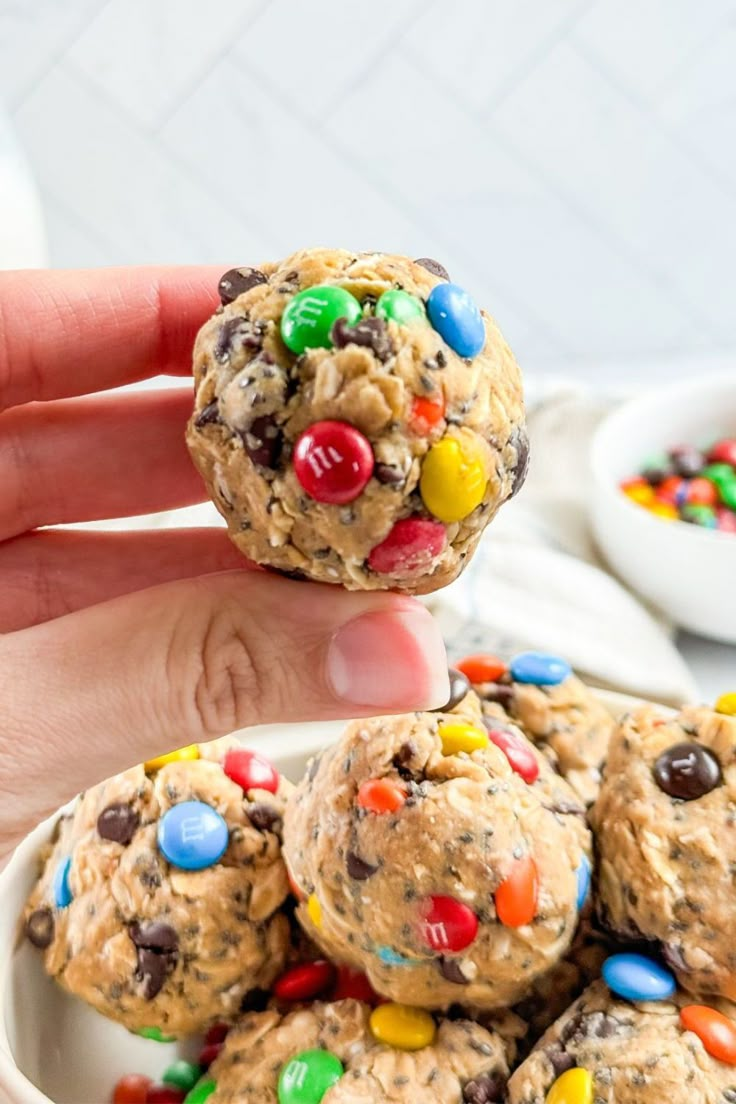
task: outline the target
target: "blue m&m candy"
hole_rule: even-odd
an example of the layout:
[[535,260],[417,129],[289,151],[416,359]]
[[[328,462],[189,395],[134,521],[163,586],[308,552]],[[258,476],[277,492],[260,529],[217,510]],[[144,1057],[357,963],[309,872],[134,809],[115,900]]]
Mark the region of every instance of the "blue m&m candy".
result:
[[581,862],[576,872],[577,880],[577,907],[578,911],[582,910],[587,900],[590,887],[591,875],[591,866],[587,856],[583,855]]
[[567,661],[558,657],[544,653],[531,651],[522,653],[512,659],[509,668],[512,679],[518,682],[547,686],[558,685],[573,673]]
[[57,867],[53,878],[52,889],[54,897],[54,903],[57,908],[66,908],[71,904],[73,897],[69,882],[69,877],[71,866],[71,857],[61,860]]
[[672,974],[657,962],[647,957],[634,953],[622,953],[610,956],[604,963],[602,969],[603,978],[610,990],[625,999],[635,1001],[656,1001],[669,999],[676,992],[676,983]]
[[185,801],[170,808],[159,821],[158,832],[158,847],[168,862],[177,867],[187,870],[199,870],[215,864],[227,848],[229,836],[227,824],[221,815],[209,805],[199,801]]
[[471,297],[464,289],[453,283],[441,283],[434,287],[427,301],[427,314],[431,324],[449,346],[460,356],[466,358],[475,356],[483,349],[486,338],[484,322],[479,309]]
[[416,965],[415,961],[405,957],[391,948],[386,946],[376,948],[376,955],[385,965],[394,966],[412,967]]

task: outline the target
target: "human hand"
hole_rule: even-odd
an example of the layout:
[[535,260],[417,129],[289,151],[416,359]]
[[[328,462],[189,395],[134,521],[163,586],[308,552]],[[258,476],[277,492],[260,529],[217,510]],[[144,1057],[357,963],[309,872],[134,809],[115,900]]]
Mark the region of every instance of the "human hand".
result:
[[188,377],[195,332],[216,306],[218,268],[143,268],[70,273],[34,272],[0,274],[0,697],[0,855],[12,848],[35,823],[80,790],[140,761],[187,744],[207,740],[248,724],[345,717],[441,706],[449,694],[444,646],[431,617],[417,600],[391,593],[359,593],[283,579],[250,566],[230,543],[223,529],[185,529],[108,532],[41,528],[171,509],[202,501],[206,494],[184,446],[184,427],[192,405],[191,388],[99,394],[158,373]]

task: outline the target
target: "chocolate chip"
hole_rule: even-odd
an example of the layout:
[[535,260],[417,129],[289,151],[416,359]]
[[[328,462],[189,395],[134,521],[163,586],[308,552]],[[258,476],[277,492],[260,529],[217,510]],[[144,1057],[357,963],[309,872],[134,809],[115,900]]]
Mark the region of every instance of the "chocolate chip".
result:
[[219,408],[219,404],[217,398],[202,409],[195,419],[194,423],[196,428],[201,428],[207,425],[220,423]]
[[415,263],[423,267],[434,275],[446,281],[450,280],[449,274],[442,264],[431,258],[423,257],[415,259]]
[[240,1011],[244,1013],[253,1012],[262,1012],[266,1010],[271,999],[271,992],[260,989],[254,989],[245,995],[241,1002]]
[[418,753],[417,745],[410,740],[403,743],[394,757],[393,763],[398,766],[405,766],[409,764]]
[[227,305],[239,296],[253,287],[268,282],[267,276],[259,270],[249,267],[229,269],[221,278],[218,285],[218,291],[223,305]]
[[247,814],[253,826],[257,829],[261,831],[277,830],[281,825],[281,818],[277,810],[264,803],[258,803],[250,806],[246,809]]
[[453,668],[449,668],[448,673],[450,684],[450,696],[447,702],[441,708],[432,711],[437,712],[446,712],[451,710],[461,702],[469,692],[471,688],[470,683],[466,676],[461,672]]
[[676,474],[684,478],[692,478],[698,475],[707,462],[701,452],[692,446],[684,445],[671,450],[669,454]]
[[372,877],[378,870],[378,865],[372,864],[362,858],[354,852],[348,851],[346,858],[347,868],[349,876],[355,880],[360,881],[365,881]]
[[144,982],[144,990],[143,995],[146,1000],[151,1000],[155,998],[164,986],[167,977],[175,965],[174,955],[157,953],[144,947],[139,947],[137,953],[137,966],[136,977]]
[[505,684],[490,684],[483,690],[483,697],[486,701],[500,704],[507,711],[513,702],[514,696],[514,691],[513,687]]
[[404,483],[406,478],[403,472],[398,468],[385,463],[377,463],[373,473],[378,481],[383,484],[394,485],[398,486]]
[[565,1050],[555,1045],[547,1049],[545,1053],[554,1072],[555,1077],[559,1077],[563,1073],[575,1066],[575,1061],[571,1055],[567,1054]]
[[670,469],[663,467],[650,467],[643,469],[642,474],[643,478],[652,486],[659,486],[667,478],[672,474]]
[[26,937],[36,947],[43,950],[49,946],[54,938],[55,924],[53,913],[49,908],[40,908],[31,913],[26,921],[25,930]]
[[266,328],[265,323],[260,321],[254,322],[244,317],[235,317],[227,320],[220,329],[214,351],[215,358],[221,361],[226,360],[231,350],[236,347],[258,350],[262,348],[263,338]]
[[331,329],[331,339],[335,347],[343,348],[350,344],[370,348],[381,361],[385,362],[393,354],[393,346],[385,323],[382,318],[368,317],[358,321],[354,326],[350,326],[345,318],[338,318]]
[[660,755],[653,767],[653,776],[659,788],[665,793],[672,797],[687,801],[699,798],[715,789],[722,782],[722,774],[719,761],[709,749],[694,743],[680,743],[669,748]]
[[140,815],[133,807],[126,803],[113,803],[105,808],[100,814],[97,821],[97,832],[104,839],[127,846],[131,841],[140,824]]
[[[581,806],[570,802],[561,801],[543,806],[552,813],[560,815],[571,815],[586,819],[586,814],[585,809]],[[485,718],[487,728],[498,728],[497,724],[494,724],[492,718]]]
[[144,948],[160,954],[169,954],[175,952],[178,948],[178,936],[176,930],[166,923],[155,921],[145,925],[135,922],[129,926],[129,936],[137,947]]
[[253,421],[249,429],[241,435],[247,453],[253,463],[265,468],[274,469],[280,456],[283,445],[283,436],[272,415],[263,415]]
[[485,1074],[467,1083],[463,1090],[463,1104],[499,1104],[504,1100],[506,1087],[506,1078],[499,1074]]
[[510,442],[516,453],[516,461],[512,470],[513,485],[510,497],[514,497],[522,487],[527,477],[529,465],[529,440],[526,431],[522,428],[517,428],[512,435]]
[[441,957],[438,961],[438,965],[440,972],[445,979],[451,983],[459,985],[465,985],[469,984],[469,979],[467,979],[463,973],[459,962],[454,959]]

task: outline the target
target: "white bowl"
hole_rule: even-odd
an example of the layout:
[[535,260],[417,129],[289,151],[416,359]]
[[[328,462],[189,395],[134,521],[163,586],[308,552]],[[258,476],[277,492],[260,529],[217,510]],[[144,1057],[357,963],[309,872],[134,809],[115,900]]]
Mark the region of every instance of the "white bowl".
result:
[[[35,880],[39,850],[50,838],[56,816],[43,823],[19,846],[7,868],[0,875],[0,898],[4,902],[0,915],[0,1100],[20,1104],[108,1104],[115,1081],[126,1073],[143,1073],[159,1080],[166,1066],[177,1056],[197,1057],[197,1040],[162,1044],[135,1036],[64,992],[44,974],[40,955],[20,936],[18,919]],[[285,776],[298,782],[310,756],[336,740],[344,728],[344,722],[260,727],[241,733],[249,746],[267,754]],[[641,702],[628,697],[601,692],[601,698],[615,716]]]
[[722,436],[736,436],[736,372],[726,375],[700,378],[653,392],[624,404],[604,420],[594,436],[591,452],[593,482],[591,513],[596,543],[610,566],[626,583],[678,625],[706,637],[736,644],[736,536],[684,523],[664,521],[634,503],[618,489],[621,481],[636,474],[646,457],[682,443],[708,444]]

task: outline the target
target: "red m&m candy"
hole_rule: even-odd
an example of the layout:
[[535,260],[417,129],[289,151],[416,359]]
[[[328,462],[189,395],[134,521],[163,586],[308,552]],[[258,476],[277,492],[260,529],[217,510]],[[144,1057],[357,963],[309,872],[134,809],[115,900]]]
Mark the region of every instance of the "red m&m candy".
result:
[[714,484],[705,478],[697,477],[691,480],[687,487],[687,491],[686,500],[688,504],[714,506],[718,503],[718,493]]
[[687,1005],[680,1010],[680,1017],[683,1027],[697,1035],[707,1052],[716,1059],[730,1065],[736,1065],[736,1024],[720,1012],[707,1006],[699,1005]]
[[401,783],[388,779],[372,779],[361,784],[357,796],[357,804],[366,811],[381,815],[396,812],[403,806],[407,799],[406,789]]
[[293,456],[294,471],[299,482],[308,495],[319,502],[341,505],[352,501],[359,496],[372,476],[374,465],[374,455],[369,441],[358,429],[344,422],[327,420],[313,424],[301,434],[296,443]]
[[433,560],[443,552],[446,542],[446,530],[442,523],[422,517],[410,517],[397,522],[385,539],[371,550],[368,559],[368,564],[372,570],[384,574],[406,574],[429,568]]
[[209,1028],[205,1036],[205,1042],[207,1045],[214,1044],[218,1044],[223,1042],[230,1030],[230,1025],[223,1023],[217,1023]]
[[215,1061],[221,1051],[223,1046],[223,1042],[211,1043],[207,1043],[202,1049],[198,1057],[198,1064],[203,1070],[207,1070],[211,1064]]
[[112,1097],[112,1104],[146,1104],[148,1090],[153,1084],[151,1078],[140,1074],[130,1074],[122,1077],[115,1086]]
[[187,1094],[184,1090],[168,1085],[153,1085],[149,1087],[146,1097],[146,1104],[182,1104]]
[[273,987],[273,993],[278,999],[286,1001],[305,1001],[312,1000],[327,989],[331,984],[334,978],[335,972],[331,964],[323,959],[309,963],[300,964],[288,970],[277,979]]
[[431,948],[439,953],[456,952],[463,950],[475,940],[478,930],[478,919],[474,912],[466,905],[449,896],[432,896],[426,903],[421,925],[421,931],[424,939]]
[[382,999],[375,992],[365,974],[346,966],[339,966],[335,983],[330,996],[333,1001],[352,999],[373,1005],[379,1004]]
[[538,874],[536,864],[531,856],[527,856],[515,861],[507,878],[497,889],[494,898],[498,919],[505,926],[516,928],[531,923],[536,913],[538,893]]
[[232,780],[242,787],[245,792],[254,789],[261,789],[276,794],[279,787],[279,774],[269,761],[256,753],[244,748],[233,748],[226,753],[223,763],[223,771]]
[[736,468],[736,438],[731,439],[725,439],[718,442],[712,447],[708,454],[708,459],[710,463],[726,463]]
[[520,736],[512,731],[497,729],[488,729],[489,740],[496,746],[503,751],[512,769],[528,784],[532,784],[539,777],[539,767],[538,762],[531,748],[525,744]]

